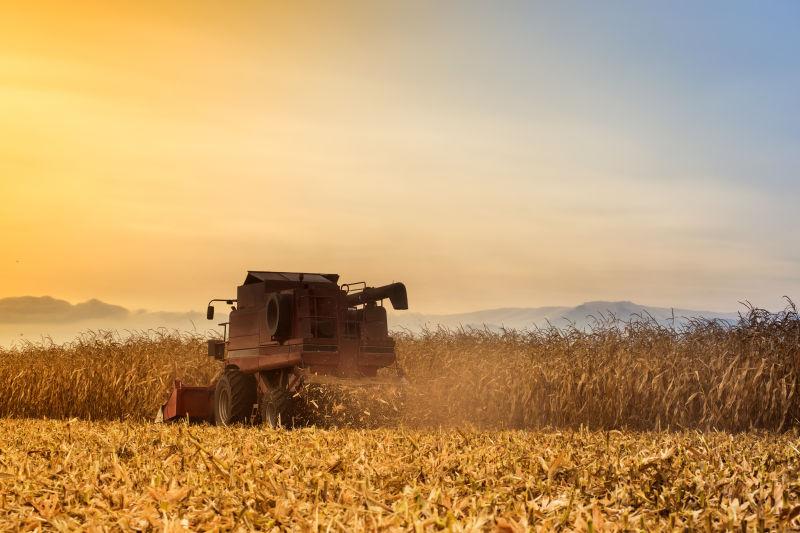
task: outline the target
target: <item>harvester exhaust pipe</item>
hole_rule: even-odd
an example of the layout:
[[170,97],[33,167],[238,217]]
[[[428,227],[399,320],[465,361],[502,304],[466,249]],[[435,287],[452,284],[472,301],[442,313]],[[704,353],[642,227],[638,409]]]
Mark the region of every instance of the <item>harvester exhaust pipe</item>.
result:
[[408,304],[407,293],[405,285],[399,281],[398,282],[378,287],[366,287],[360,292],[349,294],[347,296],[347,303],[349,307],[354,307],[358,305],[374,302],[388,298],[391,303],[393,308],[397,310],[404,310],[408,309]]

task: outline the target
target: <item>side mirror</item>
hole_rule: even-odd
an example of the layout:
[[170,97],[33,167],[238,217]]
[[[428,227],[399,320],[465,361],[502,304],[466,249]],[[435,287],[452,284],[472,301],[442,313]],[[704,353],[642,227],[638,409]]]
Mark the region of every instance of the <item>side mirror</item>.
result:
[[213,305],[208,305],[207,310],[207,318],[208,320],[212,320],[214,317],[214,309]]

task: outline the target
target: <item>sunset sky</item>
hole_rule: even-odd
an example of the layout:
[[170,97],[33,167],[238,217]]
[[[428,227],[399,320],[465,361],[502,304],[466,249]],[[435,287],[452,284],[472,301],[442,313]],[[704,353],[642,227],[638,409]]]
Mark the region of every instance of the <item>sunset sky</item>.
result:
[[175,310],[202,309],[209,298],[231,296],[247,269],[339,272],[346,281],[407,282],[411,309],[424,312],[454,312],[505,306],[573,305],[588,300],[630,300],[655,305],[731,311],[746,299],[765,307],[780,308],[783,294],[800,299],[800,1],[757,2],[407,2],[1,2],[0,15],[0,296],[49,295],[75,302],[95,298],[132,308]]

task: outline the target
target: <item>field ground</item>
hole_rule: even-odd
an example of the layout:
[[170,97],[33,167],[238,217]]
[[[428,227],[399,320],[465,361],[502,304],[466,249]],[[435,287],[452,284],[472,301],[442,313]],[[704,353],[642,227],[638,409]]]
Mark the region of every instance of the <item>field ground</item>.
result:
[[738,434],[686,432],[553,431],[419,430],[404,429],[272,430],[256,427],[223,428],[140,423],[1,419],[0,432],[0,529],[191,530],[281,530],[479,529],[508,531],[557,528],[589,530],[658,529],[690,526],[695,529],[791,529],[800,527],[800,441],[795,432],[780,434],[752,433]]
[[64,345],[26,343],[0,351],[0,530],[343,530],[515,530],[800,529],[800,316],[791,302],[785,311],[775,314],[754,308],[735,325],[695,320],[683,329],[666,328],[646,318],[625,323],[603,320],[590,330],[552,328],[532,331],[432,330],[419,335],[397,334],[397,367],[410,382],[400,402],[337,390],[303,392],[298,401],[313,428],[275,431],[257,427],[223,428],[148,424],[176,378],[190,384],[212,384],[223,365],[206,355],[204,337],[163,330],[131,333],[89,332]]

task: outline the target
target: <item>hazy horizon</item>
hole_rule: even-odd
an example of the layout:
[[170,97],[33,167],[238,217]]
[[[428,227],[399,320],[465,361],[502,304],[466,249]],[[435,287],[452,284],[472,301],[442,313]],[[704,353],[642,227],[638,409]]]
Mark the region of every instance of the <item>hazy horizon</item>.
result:
[[[58,343],[71,340],[84,332],[111,331],[126,336],[128,332],[164,329],[204,334],[210,332],[222,333],[219,323],[228,321],[226,305],[217,304],[217,315],[213,321],[207,321],[203,310],[176,311],[132,309],[94,299],[85,302],[73,303],[47,296],[0,298],[0,346],[11,346],[17,341],[37,341],[49,338]],[[725,310],[689,309],[678,306],[667,308],[650,305],[645,302],[619,301],[593,301],[570,305],[560,305],[536,307],[506,307],[477,309],[462,313],[446,314],[426,313],[422,310],[398,311],[388,309],[390,329],[420,332],[423,326],[432,327],[443,326],[453,328],[462,327],[525,329],[553,325],[557,327],[572,325],[580,328],[589,327],[601,316],[627,320],[640,316],[649,316],[666,325],[684,325],[687,318],[721,319],[729,322],[736,321],[738,312],[747,312],[743,305]]]
[[[662,306],[627,298],[611,300],[586,300],[566,302],[557,302],[540,305],[488,305],[484,307],[446,312],[439,312],[421,308],[413,308],[401,311],[393,311],[387,302],[390,312],[395,312],[400,314],[417,313],[428,315],[453,315],[468,314],[477,312],[510,309],[571,308],[590,303],[634,303],[648,307],[660,307],[680,309],[691,309],[719,313],[728,313],[736,310],[749,303],[757,307],[762,307],[774,312],[784,309],[788,303],[784,297],[777,306],[763,306],[758,302],[742,300],[733,303],[725,308],[695,308],[682,304]],[[3,321],[4,315],[8,315],[9,309],[4,307],[5,302],[12,300],[52,300],[56,302],[69,304],[72,308],[67,311],[70,317],[74,311],[82,306],[92,306],[96,304],[111,309],[112,315],[117,309],[131,315],[147,313],[186,314],[196,314],[205,316],[206,299],[193,307],[181,309],[130,308],[98,298],[89,298],[83,301],[68,301],[53,295],[38,295],[27,294],[18,296],[0,296],[0,323],[12,323]],[[27,311],[24,307],[19,323],[30,323],[39,321],[37,320],[27,321]],[[223,303],[217,306],[226,307]]]
[[500,307],[531,307],[628,300],[655,306],[727,311],[746,300],[771,309],[783,308],[783,295],[800,295],[800,242],[794,229],[800,186],[800,3],[786,1],[644,4],[636,2],[481,3],[247,2],[224,4],[169,1],[158,4],[30,2],[6,6],[0,22],[0,199],[0,297],[49,295],[75,303],[95,298],[131,309],[198,309],[210,298],[231,296],[248,269],[340,273],[343,281],[406,282],[412,312],[453,313]]

